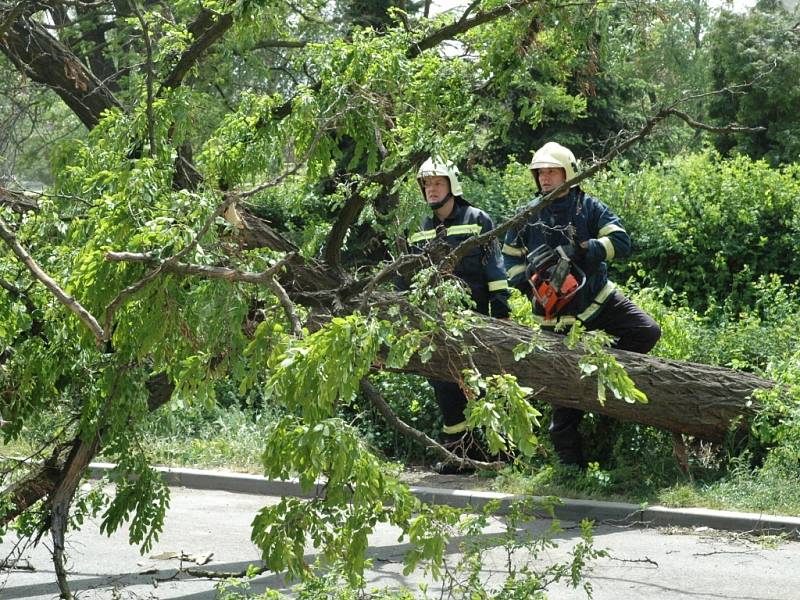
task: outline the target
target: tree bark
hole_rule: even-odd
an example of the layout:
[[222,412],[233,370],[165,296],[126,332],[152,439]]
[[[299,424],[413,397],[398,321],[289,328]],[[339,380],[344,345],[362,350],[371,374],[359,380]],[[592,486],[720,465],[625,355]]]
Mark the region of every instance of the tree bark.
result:
[[111,92],[92,72],[87,69],[73,53],[36,21],[24,18],[14,22],[7,32],[0,40],[0,49],[14,64],[19,72],[48,87],[57,93],[88,129],[92,129],[99,121],[104,110],[122,106]]
[[[431,378],[458,381],[462,369],[470,367],[460,353],[464,346],[476,348],[470,359],[483,375],[506,373],[514,375],[520,384],[532,388],[536,399],[552,404],[605,414],[626,421],[632,421],[713,441],[722,441],[732,424],[745,428],[757,408],[757,402],[750,402],[750,396],[755,390],[773,388],[774,382],[749,373],[713,366],[670,360],[619,350],[608,350],[626,370],[639,389],[647,395],[649,402],[631,404],[615,398],[609,393],[604,405],[599,402],[596,377],[581,378],[578,364],[582,354],[577,350],[570,350],[563,344],[563,336],[547,332],[536,332],[512,322],[487,318],[484,325],[470,328],[461,340],[452,339],[437,348],[430,360],[424,363],[415,357],[404,370]],[[520,344],[528,344],[533,338],[544,351],[534,351],[518,361],[514,360],[514,349]]]

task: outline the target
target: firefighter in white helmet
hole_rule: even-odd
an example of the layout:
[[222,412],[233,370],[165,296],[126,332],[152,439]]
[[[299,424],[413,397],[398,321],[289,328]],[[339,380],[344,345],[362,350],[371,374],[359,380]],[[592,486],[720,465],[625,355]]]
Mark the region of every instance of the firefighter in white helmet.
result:
[[[423,219],[419,231],[408,238],[414,252],[420,252],[426,243],[435,238],[443,238],[454,248],[470,237],[482,234],[494,228],[492,220],[487,213],[469,204],[464,198],[457,167],[451,163],[429,157],[418,170],[417,178],[423,198],[432,212]],[[455,267],[453,273],[467,285],[478,312],[498,318],[507,318],[509,314],[509,290],[499,242],[495,239],[489,243],[474,248]],[[476,443],[467,429],[464,411],[467,401],[458,383],[430,380],[443,418],[443,443],[455,453],[479,460],[488,460],[488,456]],[[450,463],[438,463],[433,467],[441,473],[465,473],[471,471]]]
[[[628,257],[631,247],[631,241],[620,220],[605,204],[583,192],[578,184],[566,185],[550,200],[547,196],[576,176],[578,169],[574,154],[567,148],[555,142],[549,142],[536,151],[530,164],[530,169],[540,193],[526,208],[542,201],[543,208],[531,216],[526,223],[508,231],[503,248],[504,259],[510,284],[532,297],[534,317],[544,328],[559,330],[579,321],[589,330],[603,330],[615,338],[614,348],[644,353],[652,349],[660,337],[660,327],[653,319],[618,291],[607,275],[607,265],[612,259]],[[582,286],[562,303],[554,315],[541,305],[541,295],[531,288],[532,262],[537,262],[549,249],[557,251],[554,255],[568,257],[574,280],[581,279]],[[553,406],[550,434],[554,447],[562,463],[585,468],[586,463],[578,428],[584,413],[578,409]]]

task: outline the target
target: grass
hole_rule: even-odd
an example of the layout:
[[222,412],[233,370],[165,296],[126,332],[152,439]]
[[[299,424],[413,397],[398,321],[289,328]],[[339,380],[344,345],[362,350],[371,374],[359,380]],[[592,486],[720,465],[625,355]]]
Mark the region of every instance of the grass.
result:
[[583,472],[552,465],[544,465],[534,471],[507,469],[493,480],[492,488],[499,491],[537,495],[624,502],[636,504],[660,505],[677,508],[694,507],[762,513],[766,514],[800,516],[800,480],[797,467],[769,461],[757,470],[745,464],[735,465],[728,471],[700,472],[702,479],[691,480],[677,472],[673,478],[665,478],[644,487],[640,480],[631,479],[625,470],[603,471],[596,463]]
[[218,407],[208,410],[196,408],[178,411],[158,413],[143,433],[142,446],[147,448],[151,462],[156,465],[226,470],[248,473],[259,473],[263,471],[260,460],[265,430],[271,419],[267,415],[235,406],[224,408]]
[[734,510],[779,515],[787,515],[800,516],[800,483],[796,474],[781,466],[772,467],[768,465],[758,471],[735,470],[724,478],[709,484],[698,483],[690,484],[677,484],[660,492],[657,497],[660,504],[673,507],[695,507],[700,506],[715,509]]
[[[800,480],[797,469],[778,461],[767,460],[763,468],[754,471],[744,460],[725,471],[720,464],[704,456],[693,464],[694,481],[690,481],[679,471],[668,446],[660,445],[660,438],[654,437],[636,455],[622,448],[613,460],[615,468],[608,470],[593,462],[585,472],[578,472],[545,462],[526,468],[508,468],[496,476],[484,478],[485,487],[507,492],[680,507],[701,507],[800,516]],[[226,470],[250,473],[262,473],[260,461],[264,430],[272,418],[268,415],[259,415],[251,410],[231,406],[227,408],[166,413],[155,419],[146,433],[144,441],[155,464]]]

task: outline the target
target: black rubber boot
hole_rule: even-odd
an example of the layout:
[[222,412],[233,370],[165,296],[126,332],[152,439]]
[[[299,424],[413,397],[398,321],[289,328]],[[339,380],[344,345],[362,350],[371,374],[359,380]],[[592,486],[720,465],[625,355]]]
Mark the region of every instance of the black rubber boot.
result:
[[[454,434],[444,434],[443,445],[451,452],[460,458],[468,458],[472,460],[487,462],[492,460],[487,451],[477,441],[470,431]],[[475,472],[475,468],[468,465],[464,465],[451,461],[443,460],[435,463],[432,468],[437,474],[446,475],[458,474],[463,475],[470,474]]]
[[583,415],[582,411],[575,409],[554,406],[552,420],[549,433],[552,443],[561,463],[566,466],[573,466],[583,470],[586,466],[586,460],[583,453],[582,441],[578,430],[578,426]]

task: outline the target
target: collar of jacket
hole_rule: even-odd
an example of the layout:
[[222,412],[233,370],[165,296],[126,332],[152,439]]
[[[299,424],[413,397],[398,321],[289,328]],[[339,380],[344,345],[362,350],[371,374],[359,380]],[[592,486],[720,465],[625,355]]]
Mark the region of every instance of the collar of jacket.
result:
[[572,188],[566,196],[559,198],[549,205],[546,210],[556,213],[561,213],[570,210],[574,205],[577,200],[580,193],[579,188]]
[[456,221],[460,222],[467,207],[471,206],[467,201],[460,197],[454,197],[455,200],[453,209],[448,217],[443,221],[439,220],[438,215],[433,214],[433,222],[435,225],[442,224],[447,224]]

